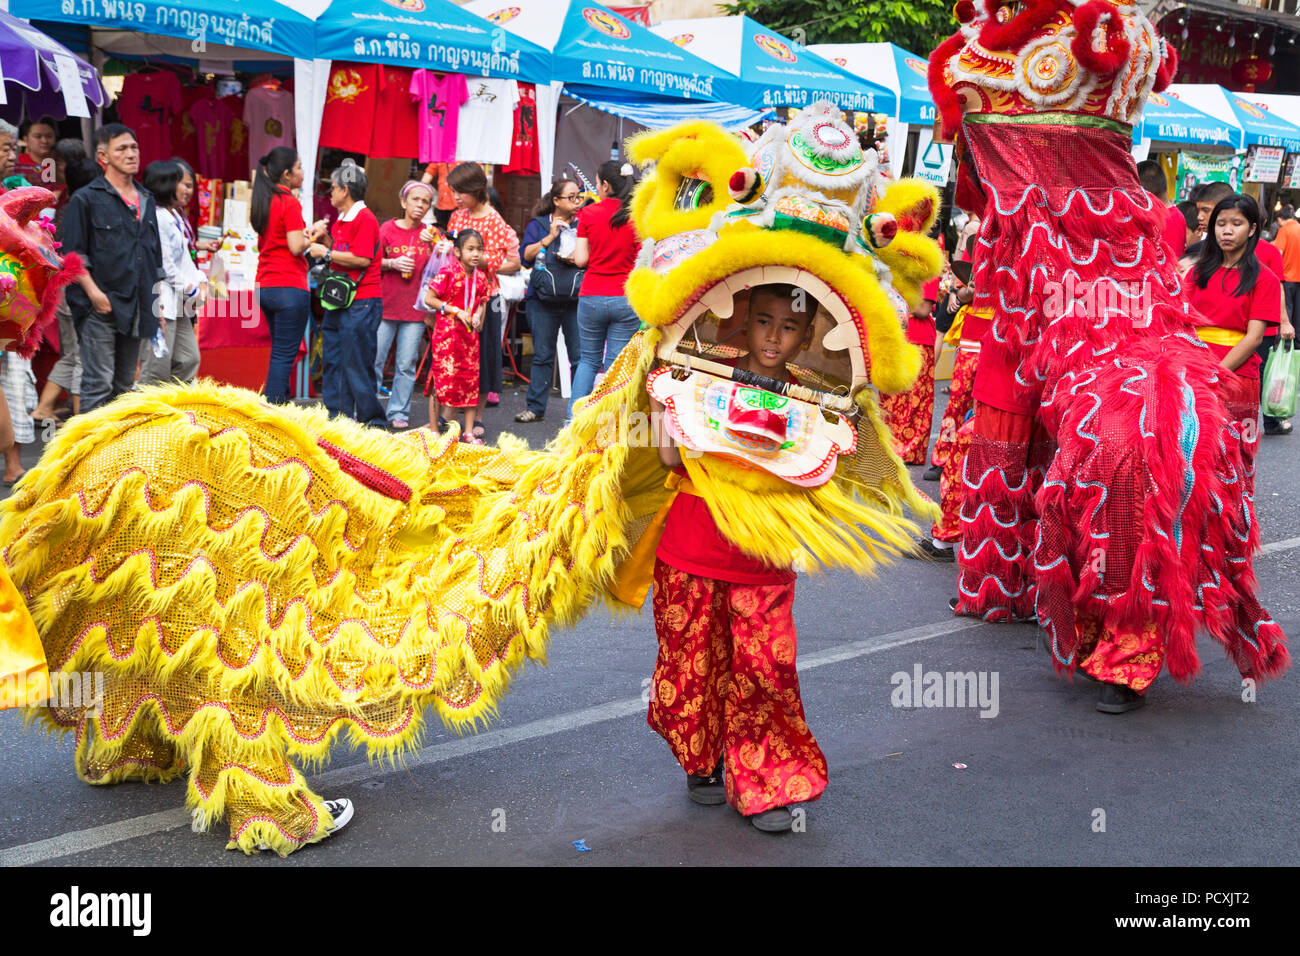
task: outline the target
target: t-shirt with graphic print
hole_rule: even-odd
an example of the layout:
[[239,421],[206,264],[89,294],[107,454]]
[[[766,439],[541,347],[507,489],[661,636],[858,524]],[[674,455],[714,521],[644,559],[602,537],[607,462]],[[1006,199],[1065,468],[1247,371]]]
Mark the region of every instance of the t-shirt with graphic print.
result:
[[413,72],[408,93],[419,109],[419,149],[418,160],[423,163],[451,162],[455,160],[461,107],[468,98],[468,87],[464,75],[451,73],[440,75],[427,69],[418,69]]

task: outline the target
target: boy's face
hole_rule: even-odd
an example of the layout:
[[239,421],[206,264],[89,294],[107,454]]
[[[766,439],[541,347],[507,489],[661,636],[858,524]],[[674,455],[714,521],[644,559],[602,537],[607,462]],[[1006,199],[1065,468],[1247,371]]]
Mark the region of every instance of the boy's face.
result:
[[746,338],[752,368],[761,369],[771,377],[785,379],[787,361],[791,360],[811,336],[813,313],[809,307],[796,312],[795,302],[806,303],[810,297],[800,296],[796,299],[764,292],[752,295],[745,326]]

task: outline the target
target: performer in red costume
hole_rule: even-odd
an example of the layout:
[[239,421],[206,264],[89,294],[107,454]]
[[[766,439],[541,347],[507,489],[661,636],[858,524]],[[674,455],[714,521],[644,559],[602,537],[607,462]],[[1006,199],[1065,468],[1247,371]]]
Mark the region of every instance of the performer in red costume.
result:
[[1118,714],[1141,705],[1148,680],[1133,667],[1159,653],[1174,678],[1188,681],[1199,671],[1194,636],[1203,629],[1222,643],[1244,676],[1275,677],[1289,662],[1281,630],[1258,602],[1250,558],[1259,542],[1240,428],[1219,397],[1223,367],[1195,333],[1172,254],[1161,240],[1165,211],[1140,185],[1130,151],[1132,126],[1148,94],[1169,85],[1177,56],[1135,6],[1099,0],[1029,0],[1019,3],[961,0],[955,11],[962,28],[931,56],[930,82],[945,130],[959,135],[958,152],[964,154],[955,202],[983,215],[974,282],[977,307],[992,310],[976,376],[974,436],[966,462],[958,612],[999,620],[1036,616],[1047,633],[1057,669],[1070,674],[1084,661],[1105,660],[1099,711]]
[[881,409],[893,437],[894,450],[906,464],[917,465],[925,463],[933,417],[935,384],[934,371],[937,332],[933,312],[938,297],[939,279],[935,278],[922,287],[922,303],[910,314],[907,329],[907,340],[922,352],[921,369],[911,389],[898,394],[881,396]]

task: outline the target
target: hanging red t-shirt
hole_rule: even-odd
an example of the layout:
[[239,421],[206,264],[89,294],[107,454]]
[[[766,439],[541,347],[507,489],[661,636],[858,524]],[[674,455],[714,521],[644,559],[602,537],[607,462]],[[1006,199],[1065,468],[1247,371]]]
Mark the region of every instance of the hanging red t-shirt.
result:
[[195,158],[193,164],[198,174],[207,178],[223,178],[228,170],[231,129],[235,117],[224,103],[213,98],[196,102],[190,109],[190,118],[195,131]]
[[229,132],[227,160],[225,174],[222,178],[227,182],[241,180],[251,181],[252,165],[250,161],[247,128],[243,121],[244,99],[241,95],[233,94],[222,98],[220,102],[231,112],[232,116]]
[[337,63],[331,71],[322,118],[320,146],[355,152],[362,152],[372,141],[383,67],[375,64]]
[[423,272],[432,252],[430,245],[419,241],[420,234],[426,227],[419,222],[410,230],[399,227],[399,220],[393,219],[381,224],[379,232],[382,247],[381,258],[397,258],[409,255],[414,261],[414,268],[407,278],[397,271],[381,271],[381,286],[383,302],[383,319],[397,321],[423,321],[427,313],[415,309],[415,302]]
[[408,92],[413,70],[401,67],[383,66],[377,97],[377,107],[371,143],[366,155],[377,158],[413,158],[417,156],[419,112],[417,106],[411,99]]
[[519,103],[514,112],[514,130],[510,163],[502,169],[502,173],[515,174],[539,174],[540,170],[537,102],[534,84],[518,83]]
[[358,202],[349,210],[347,219],[340,217],[333,225],[331,231],[333,239],[332,252],[344,252],[364,258],[370,259],[370,265],[364,269],[349,268],[333,262],[331,268],[345,272],[357,282],[356,300],[382,298],[382,290],[380,278],[382,253],[378,221],[374,215],[362,202]]
[[[929,316],[923,319],[910,314],[906,334],[907,341],[913,344],[934,347],[936,343],[937,333],[932,307]],[[939,279],[935,278],[922,286],[922,299],[928,301],[932,306],[937,300],[939,292]]]
[[173,155],[172,142],[172,129],[174,120],[183,110],[183,101],[179,79],[174,73],[164,70],[149,73],[134,73],[126,76],[117,104],[118,114],[122,122],[133,130],[140,149],[140,170],[151,162],[169,159]]
[[[1186,280],[1192,312],[1192,321],[1198,326],[1211,326],[1245,333],[1249,321],[1256,320],[1266,322],[1266,328],[1279,323],[1281,310],[1281,283],[1270,268],[1261,268],[1253,289],[1247,295],[1234,295],[1240,275],[1236,269],[1220,268],[1208,281],[1204,289],[1198,286],[1194,270],[1188,273]],[[1236,370],[1236,374],[1246,378],[1258,378],[1261,362],[1258,354],[1252,354],[1246,362]],[[1207,343],[1211,351],[1221,360],[1227,355],[1231,347],[1214,343]]]
[[589,260],[580,290],[580,296],[622,296],[628,274],[634,268],[637,254],[637,240],[635,230],[630,217],[621,226],[613,227],[610,221],[621,206],[620,200],[611,197],[580,210],[576,236],[588,239]]
[[174,120],[172,132],[172,156],[184,159],[197,171],[199,163],[198,133],[193,114],[193,110],[196,104],[212,100],[214,96],[213,88],[205,85],[187,86],[182,88],[183,110]]
[[271,198],[266,234],[259,236],[258,266],[255,283],[260,288],[282,288],[307,289],[307,267],[305,259],[292,253],[287,245],[287,233],[305,229],[301,206],[297,199],[290,195],[277,191]]

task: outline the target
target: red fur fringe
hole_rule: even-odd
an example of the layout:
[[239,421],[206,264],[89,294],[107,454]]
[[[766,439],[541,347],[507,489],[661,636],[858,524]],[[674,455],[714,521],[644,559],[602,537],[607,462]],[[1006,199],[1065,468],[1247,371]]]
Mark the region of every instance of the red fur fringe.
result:
[[63,268],[48,278],[42,298],[41,309],[37,319],[21,340],[10,345],[10,349],[25,358],[30,358],[46,338],[47,330],[56,323],[56,311],[64,289],[82,275],[85,271],[81,258],[75,253],[69,253],[63,256]]
[[1003,4],[997,0],[987,0],[986,5],[990,19],[980,32],[980,43],[990,50],[1016,52],[1059,12],[1068,11],[1069,5],[1061,0],[1026,0],[1024,9],[1005,23],[998,23],[995,17],[997,8]]
[[[1071,49],[1077,61],[1090,71],[1107,77],[1118,70],[1127,59],[1132,46],[1124,35],[1121,16],[1114,6],[1101,0],[1090,0],[1075,11],[1074,20],[1077,33],[1071,44]],[[1105,50],[1099,51],[1093,48],[1093,35],[1103,16],[1109,16],[1105,28]]]
[[961,49],[965,42],[965,37],[959,32],[949,37],[930,55],[927,73],[927,81],[937,109],[941,129],[946,137],[955,137],[961,126],[963,113],[960,101],[952,87],[947,82],[945,71],[948,60]]
[[1179,64],[1179,55],[1177,50],[1171,43],[1162,40],[1164,54],[1157,69],[1156,80],[1154,87],[1154,92],[1163,92],[1171,85],[1176,75]]

